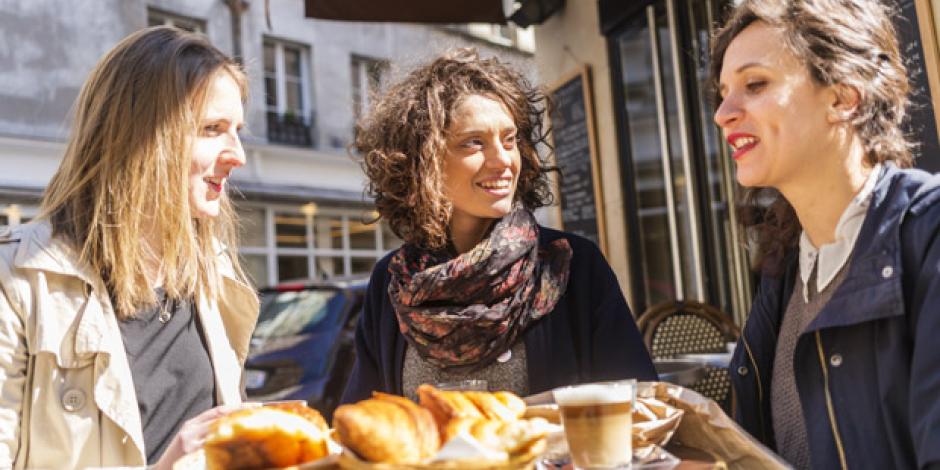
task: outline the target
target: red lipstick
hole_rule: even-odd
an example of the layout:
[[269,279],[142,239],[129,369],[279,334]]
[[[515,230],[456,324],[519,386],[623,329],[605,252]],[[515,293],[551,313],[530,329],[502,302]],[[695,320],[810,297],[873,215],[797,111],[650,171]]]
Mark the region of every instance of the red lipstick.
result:
[[[744,133],[732,133],[726,137],[726,140],[733,150],[732,157],[736,161],[743,157],[744,154],[756,147],[760,140],[755,135]],[[742,139],[748,139],[736,147],[736,143],[742,142]]]

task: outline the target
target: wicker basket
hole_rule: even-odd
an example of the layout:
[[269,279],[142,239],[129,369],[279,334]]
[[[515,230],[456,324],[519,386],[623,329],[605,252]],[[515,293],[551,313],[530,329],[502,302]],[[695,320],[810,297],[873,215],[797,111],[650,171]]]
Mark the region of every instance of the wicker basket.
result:
[[529,470],[534,468],[536,462],[546,448],[546,438],[540,438],[527,447],[524,451],[511,455],[507,461],[483,461],[463,460],[447,461],[424,464],[399,464],[375,463],[363,461],[353,453],[345,449],[339,458],[339,467],[346,470],[483,470]]

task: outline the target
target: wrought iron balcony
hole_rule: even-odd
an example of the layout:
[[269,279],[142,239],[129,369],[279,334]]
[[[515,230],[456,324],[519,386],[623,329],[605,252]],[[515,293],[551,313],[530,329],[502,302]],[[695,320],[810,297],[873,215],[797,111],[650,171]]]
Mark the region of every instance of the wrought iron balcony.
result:
[[314,114],[306,118],[289,113],[285,114],[280,114],[273,112],[267,112],[267,136],[269,142],[304,147],[314,147],[316,143],[315,135]]

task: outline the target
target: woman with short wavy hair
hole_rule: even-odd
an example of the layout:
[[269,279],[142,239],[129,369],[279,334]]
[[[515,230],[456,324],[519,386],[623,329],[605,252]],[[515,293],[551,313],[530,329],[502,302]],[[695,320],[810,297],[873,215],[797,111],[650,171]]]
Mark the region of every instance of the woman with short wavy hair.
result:
[[343,401],[366,399],[374,390],[414,396],[418,384],[484,379],[490,389],[509,390],[524,396],[560,385],[620,378],[655,379],[653,367],[613,273],[595,245],[580,237],[538,226],[531,211],[551,202],[550,186],[536,148],[545,141],[545,97],[514,70],[496,59],[481,59],[474,50],[458,50],[439,57],[390,87],[359,127],[355,143],[379,214],[406,243],[375,265],[356,337],[357,359]]
[[258,312],[257,298],[238,265],[235,218],[225,189],[231,172],[244,164],[245,158],[238,133],[244,123],[243,106],[247,87],[242,68],[211,45],[204,36],[160,26],[132,33],[104,56],[91,72],[77,99],[73,127],[62,163],[45,191],[39,218],[0,237],[0,468],[170,467],[181,455],[199,448],[212,420],[239,406],[241,369]]
[[935,338],[940,332],[940,211],[938,178],[910,168],[912,148],[901,127],[907,117],[909,85],[893,24],[896,11],[880,0],[743,0],[716,36],[711,58],[718,105],[715,118],[732,149],[738,183],[747,187],[743,220],[762,273],[761,284],[731,364],[739,422],[797,468],[940,468],[940,348]]

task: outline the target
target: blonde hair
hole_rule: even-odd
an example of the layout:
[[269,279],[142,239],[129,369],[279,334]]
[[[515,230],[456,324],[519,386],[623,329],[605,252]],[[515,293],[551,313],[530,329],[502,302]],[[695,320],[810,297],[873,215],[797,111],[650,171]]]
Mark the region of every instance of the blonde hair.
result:
[[63,161],[47,187],[41,206],[41,217],[49,219],[55,235],[62,237],[79,249],[80,260],[102,275],[119,318],[127,318],[140,308],[157,302],[146,273],[147,259],[159,263],[167,296],[176,299],[191,298],[200,292],[218,300],[222,281],[217,262],[224,249],[239,280],[247,283],[234,252],[237,245],[237,220],[228,195],[222,194],[219,217],[194,219],[189,196],[190,148],[204,110],[210,83],[220,73],[228,73],[239,85],[244,102],[247,81],[240,67],[201,36],[168,27],[153,27],[129,35],[104,56],[92,70],[76,101],[73,126]]

